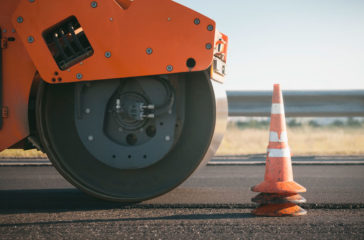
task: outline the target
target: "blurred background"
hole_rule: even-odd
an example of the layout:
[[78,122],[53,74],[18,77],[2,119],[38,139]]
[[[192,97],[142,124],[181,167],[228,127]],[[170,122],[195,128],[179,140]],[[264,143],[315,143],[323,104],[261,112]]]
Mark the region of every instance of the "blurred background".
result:
[[204,1],[188,0],[175,0],[180,3],[202,13],[216,21],[218,30],[229,36],[227,88],[237,90],[270,90],[273,83],[280,83],[283,89],[292,89],[296,90],[309,89],[364,89],[364,0],[358,0],[249,0],[227,0],[223,1],[215,0]]
[[[228,90],[271,90],[273,83],[280,83],[283,90],[352,90],[364,89],[364,0],[258,0],[254,1],[242,0],[228,0],[224,1],[214,0],[207,1],[185,0],[176,1],[204,14],[216,21],[218,29],[229,36],[228,71],[226,86]],[[359,155],[364,154],[364,118],[287,118],[290,147],[294,155]],[[269,118],[231,118],[224,141],[218,152],[219,155],[238,155],[264,153],[268,144]]]
[[[227,73],[226,86],[227,90],[271,90],[273,83],[280,83],[284,90],[364,90],[364,0],[249,0],[211,0],[207,1],[197,0],[177,0],[175,1],[204,14],[216,21],[218,29],[229,36],[228,69]],[[294,155],[364,155],[364,118],[287,118],[289,142]],[[259,154],[265,153],[268,142],[269,128],[269,118],[254,118],[240,117],[230,119],[227,132],[222,145],[218,151],[218,155],[236,155]],[[31,157],[44,156],[40,152],[31,151],[6,150],[0,153],[0,157],[17,156],[26,156]]]

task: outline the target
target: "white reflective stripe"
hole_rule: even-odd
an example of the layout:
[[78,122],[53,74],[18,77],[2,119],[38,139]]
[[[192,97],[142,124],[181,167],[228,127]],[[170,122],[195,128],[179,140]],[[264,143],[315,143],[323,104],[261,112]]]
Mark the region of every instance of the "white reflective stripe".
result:
[[270,132],[270,134],[269,141],[272,142],[288,142],[288,139],[287,132],[283,132],[285,131],[281,132],[280,138],[278,137],[278,133],[276,132]]
[[269,157],[291,157],[290,149],[289,148],[286,148],[282,149],[268,149]]
[[272,104],[271,114],[284,114],[285,112],[284,113],[284,108],[283,104]]

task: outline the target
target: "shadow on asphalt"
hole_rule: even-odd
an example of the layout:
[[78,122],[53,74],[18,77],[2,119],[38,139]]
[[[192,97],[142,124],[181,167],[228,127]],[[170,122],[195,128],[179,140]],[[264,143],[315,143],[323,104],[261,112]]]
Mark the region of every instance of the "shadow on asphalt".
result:
[[[194,209],[209,208],[229,209],[234,208],[253,208],[256,204],[159,204],[137,203],[120,203],[101,200],[90,196],[77,189],[42,189],[38,190],[0,190],[0,214],[4,213],[8,214],[17,213],[64,212],[69,211],[84,211],[116,209],[170,209],[177,208],[181,209],[186,208]],[[198,220],[198,215],[194,217]],[[178,216],[174,216],[175,219]],[[187,216],[182,216],[187,218]]]
[[123,222],[127,222],[152,221],[169,221],[192,220],[211,220],[238,219],[257,218],[251,214],[245,213],[227,213],[225,214],[200,214],[180,215],[153,217],[128,218],[101,219],[96,219],[74,220],[47,221],[37,222],[28,222],[12,224],[0,224],[0,227],[12,227],[16,226],[18,227],[27,226],[44,225],[67,224],[72,224],[95,223],[104,223]]
[[125,208],[138,204],[134,203],[117,203],[106,201],[91,197],[76,189],[43,189],[39,190],[0,190],[0,213],[5,212],[9,213],[13,212],[15,213],[28,212],[37,212],[52,211],[59,212],[73,210],[75,211],[79,210],[81,211],[85,210],[102,209],[121,208]]

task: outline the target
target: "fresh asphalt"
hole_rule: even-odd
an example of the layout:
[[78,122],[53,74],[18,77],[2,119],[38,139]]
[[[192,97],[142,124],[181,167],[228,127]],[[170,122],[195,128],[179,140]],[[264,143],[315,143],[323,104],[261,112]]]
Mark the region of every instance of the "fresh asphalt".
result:
[[184,238],[199,239],[261,239],[265,238],[286,239],[290,238],[311,239],[364,239],[364,165],[359,164],[339,165],[294,165],[295,180],[307,188],[309,192],[302,194],[308,201],[303,206],[309,211],[307,216],[295,218],[256,218],[249,213],[255,205],[249,200],[257,194],[250,191],[250,187],[262,181],[264,173],[264,165],[224,165],[211,165],[201,169],[178,188],[167,194],[142,203],[131,205],[104,202],[88,196],[77,190],[60,176],[52,166],[0,166],[0,239],[32,238],[37,239],[79,239],[83,238],[92,239],[106,238],[115,239],[180,239]]

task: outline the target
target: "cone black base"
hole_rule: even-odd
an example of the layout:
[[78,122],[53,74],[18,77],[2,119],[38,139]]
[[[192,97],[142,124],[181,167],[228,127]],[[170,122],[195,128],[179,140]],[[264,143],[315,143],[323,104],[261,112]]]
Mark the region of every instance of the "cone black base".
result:
[[307,211],[298,206],[297,204],[307,202],[301,195],[297,194],[283,194],[265,193],[261,193],[252,199],[253,202],[260,204],[257,209],[256,209],[251,212],[255,215],[260,216],[282,217],[285,216],[299,216],[306,215]]
[[306,215],[307,211],[303,209],[299,206],[293,203],[286,203],[282,204],[272,204],[262,205],[252,211],[253,214],[259,216],[279,217],[292,216],[299,216]]
[[306,199],[301,196],[302,195],[296,194],[282,194],[264,193],[260,193],[255,197],[251,199],[251,201],[260,204],[276,204],[289,203],[293,203],[298,204],[307,202],[306,201]]

